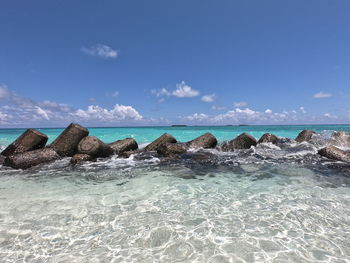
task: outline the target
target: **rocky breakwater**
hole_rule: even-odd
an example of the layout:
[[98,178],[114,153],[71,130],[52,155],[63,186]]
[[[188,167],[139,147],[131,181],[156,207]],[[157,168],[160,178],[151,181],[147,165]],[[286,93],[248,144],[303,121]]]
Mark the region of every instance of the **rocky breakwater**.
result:
[[18,169],[26,169],[38,165],[54,161],[62,158],[71,157],[70,161],[73,165],[89,161],[94,161],[98,158],[107,158],[114,155],[118,158],[126,158],[132,155],[138,160],[146,159],[150,157],[157,157],[161,160],[165,161],[182,160],[190,160],[199,163],[213,163],[219,156],[212,151],[207,151],[207,149],[213,149],[223,152],[247,152],[246,150],[256,147],[260,144],[265,145],[272,144],[276,145],[276,149],[314,144],[313,148],[317,146],[318,156],[337,161],[350,162],[350,153],[345,150],[329,144],[333,142],[343,145],[349,145],[350,134],[346,132],[335,132],[330,140],[325,145],[321,146],[314,142],[314,137],[318,135],[313,131],[307,130],[301,131],[295,139],[282,138],[269,133],[265,134],[257,141],[254,137],[247,133],[243,133],[231,140],[224,142],[220,145],[214,135],[210,133],[206,133],[188,142],[178,142],[172,135],[165,133],[142,149],[139,149],[136,141],[132,138],[125,138],[108,144],[93,136],[89,136],[89,130],[77,124],[71,123],[50,145],[46,145],[48,138],[46,135],[35,129],[28,129],[12,143],[1,153],[0,160],[3,160],[3,165]]

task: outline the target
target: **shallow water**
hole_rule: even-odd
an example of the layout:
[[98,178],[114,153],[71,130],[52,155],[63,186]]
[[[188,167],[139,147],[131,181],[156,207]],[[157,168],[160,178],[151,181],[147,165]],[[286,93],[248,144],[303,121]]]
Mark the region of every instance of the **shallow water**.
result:
[[[267,144],[232,153],[222,153],[215,150],[200,152],[213,154],[215,158],[200,161],[190,158],[164,163],[156,157],[120,159],[113,157],[71,167],[68,158],[24,171],[0,167],[0,262],[350,262],[350,165],[324,159],[315,154],[324,142],[317,140],[313,143],[296,144],[292,142],[280,147]],[[328,132],[323,132],[320,138],[326,139]]]

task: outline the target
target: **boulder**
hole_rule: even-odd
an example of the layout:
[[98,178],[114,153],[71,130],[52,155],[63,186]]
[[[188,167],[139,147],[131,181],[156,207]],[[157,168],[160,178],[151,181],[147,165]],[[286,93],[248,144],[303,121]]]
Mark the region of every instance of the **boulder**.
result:
[[313,135],[314,133],[315,135],[315,131],[309,130],[305,130],[301,131],[298,135],[295,140],[296,141],[300,143],[306,141],[306,142],[310,141]]
[[44,149],[39,149],[13,155],[7,156],[5,160],[4,165],[7,166],[17,169],[25,169],[44,163],[50,162],[59,159],[60,157],[53,149],[49,148],[42,148]]
[[225,151],[233,151],[236,149],[248,149],[252,146],[256,146],[257,144],[257,143],[256,139],[252,136],[246,133],[243,133],[234,139],[228,142],[225,142],[222,146],[222,150]]
[[160,157],[175,157],[184,153],[186,153],[188,147],[186,144],[182,143],[167,143],[162,145],[158,148],[157,152]]
[[92,161],[94,159],[91,155],[85,154],[76,154],[71,158],[70,163],[75,165],[76,164],[88,161]]
[[6,158],[6,156],[0,155],[0,165],[4,165],[3,164]]
[[205,134],[187,143],[190,148],[215,148],[215,147],[217,144],[217,139],[210,133],[205,133]]
[[78,153],[81,154],[87,154],[95,158],[100,157],[106,157],[110,156],[114,154],[114,150],[108,145],[103,142],[96,137],[94,136],[85,136],[79,143],[77,149],[78,147]]
[[167,133],[164,133],[164,134],[149,144],[143,149],[146,151],[157,151],[160,146],[165,144],[168,143],[175,143],[177,142],[175,138],[171,135]]
[[47,135],[44,134],[34,129],[28,129],[13,142],[3,151],[2,151],[1,155],[6,156],[25,152],[34,150],[39,149],[44,147],[48,139]]
[[270,133],[266,133],[262,135],[258,142],[259,143],[268,143],[277,144],[278,140],[277,136],[274,135]]
[[350,162],[350,153],[342,150],[334,146],[328,146],[323,148],[318,151],[318,154],[324,157],[334,160],[346,162]]
[[71,123],[55,140],[51,143],[50,148],[54,149],[60,156],[73,156],[77,151],[77,147],[79,143],[84,137],[88,136],[89,132],[86,128],[81,126],[78,124]]
[[332,134],[332,138],[335,139],[337,144],[343,145],[345,146],[350,145],[350,134],[348,132],[344,131],[337,131]]
[[137,150],[133,150],[131,151],[125,151],[119,154],[118,157],[121,158],[128,158],[132,155],[135,155],[140,153],[142,151]]
[[137,150],[138,149],[138,145],[136,141],[132,138],[125,138],[127,139],[119,140],[114,142],[109,144],[109,145],[114,151],[118,155],[124,152],[129,151]]

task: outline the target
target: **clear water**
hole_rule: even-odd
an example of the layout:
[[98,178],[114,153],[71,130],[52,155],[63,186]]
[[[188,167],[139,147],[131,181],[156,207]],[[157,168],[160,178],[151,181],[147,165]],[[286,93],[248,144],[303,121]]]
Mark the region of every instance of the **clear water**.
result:
[[[165,163],[154,157],[138,160],[135,156],[128,159],[109,158],[73,167],[69,166],[69,158],[25,171],[0,168],[0,262],[350,262],[350,165],[322,159],[315,154],[325,141],[329,133],[334,130],[349,130],[349,127],[319,126],[312,128],[319,131],[324,142],[289,144],[282,147],[263,145],[250,149],[226,154],[211,150],[216,157],[215,161],[200,163],[189,160]],[[140,141],[146,143],[166,131],[183,141],[191,139],[207,131],[212,131],[220,140],[229,139],[245,130],[258,137],[263,133],[272,131],[278,135],[289,134],[292,138],[305,127],[297,126],[280,127],[274,126],[171,128],[121,128],[91,129],[92,134],[109,141],[132,135]],[[2,140],[7,141],[19,134],[20,130],[2,130]],[[46,131],[52,139],[60,131],[51,129]]]

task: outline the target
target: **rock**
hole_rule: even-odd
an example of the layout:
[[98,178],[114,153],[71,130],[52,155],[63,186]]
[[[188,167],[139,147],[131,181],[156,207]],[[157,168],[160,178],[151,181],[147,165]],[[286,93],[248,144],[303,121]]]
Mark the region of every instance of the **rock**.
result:
[[182,143],[167,143],[160,146],[157,151],[158,155],[162,157],[175,157],[180,155],[186,152],[188,147],[187,146],[186,144]]
[[315,132],[311,130],[305,130],[301,131],[298,135],[295,140],[296,141],[300,143],[306,141],[306,142],[310,141],[312,137]]
[[78,147],[78,153],[83,154],[87,154],[95,158],[100,157],[106,157],[110,156],[114,154],[114,150],[108,145],[103,142],[96,137],[94,136],[85,136],[79,143],[77,149]]
[[84,137],[88,136],[89,132],[86,128],[81,126],[78,124],[71,123],[55,140],[51,143],[50,148],[54,149],[60,156],[73,156],[77,151],[77,147],[79,143]]
[[217,144],[217,139],[210,133],[205,133],[205,134],[187,143],[190,148],[215,148],[215,147]]
[[0,155],[0,165],[4,165],[3,164],[6,158],[6,156]]
[[22,153],[17,154],[6,157],[4,164],[5,166],[9,166],[16,169],[25,169],[44,163],[50,162],[59,159],[60,157],[53,149],[49,148],[42,148],[44,149],[39,149]]
[[88,161],[92,161],[94,159],[91,155],[85,154],[76,154],[71,158],[70,163],[75,165],[76,164]]
[[248,149],[252,146],[256,146],[257,144],[257,142],[255,138],[250,135],[246,133],[243,133],[234,139],[228,142],[225,142],[222,146],[222,150],[225,151],[233,151],[236,149]]
[[175,143],[177,142],[175,138],[169,134],[168,133],[164,133],[164,134],[149,144],[143,149],[146,151],[157,151],[160,146],[167,143]]
[[28,129],[13,142],[3,151],[2,151],[1,155],[6,156],[25,152],[34,150],[39,149],[44,147],[48,139],[47,135],[44,134],[34,129]]
[[332,134],[332,138],[335,139],[337,144],[343,145],[345,146],[350,145],[350,134],[348,132],[344,131],[337,131]]
[[350,153],[349,153],[338,148],[334,146],[328,146],[323,148],[318,151],[318,154],[322,156],[330,159],[335,160],[346,162],[350,162]]
[[135,155],[140,153],[142,151],[136,150],[132,150],[134,151],[127,151],[123,152],[118,155],[119,158],[128,158],[132,155]]
[[137,150],[138,149],[138,145],[136,141],[132,138],[125,138],[127,139],[119,140],[117,141],[109,144],[109,146],[113,149],[115,153],[119,155],[120,154],[127,151]]
[[270,133],[266,133],[262,135],[258,142],[259,143],[268,143],[277,144],[278,139],[277,136],[274,135]]
[[194,163],[203,164],[211,164],[213,165],[217,163],[218,159],[217,155],[214,154],[210,152],[200,151],[196,152],[188,152],[180,156],[183,158],[183,159]]

